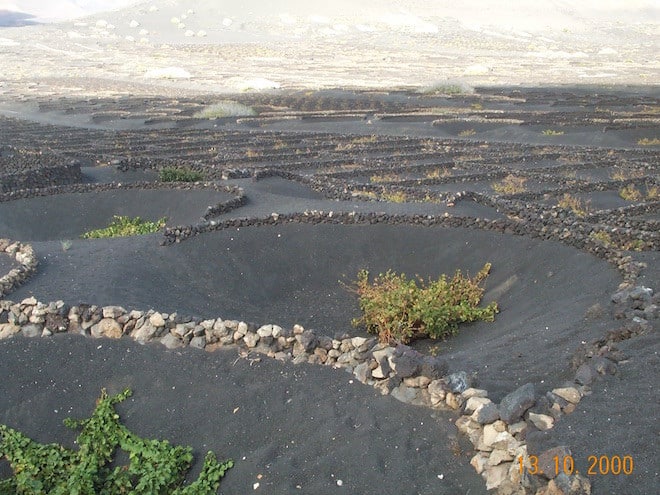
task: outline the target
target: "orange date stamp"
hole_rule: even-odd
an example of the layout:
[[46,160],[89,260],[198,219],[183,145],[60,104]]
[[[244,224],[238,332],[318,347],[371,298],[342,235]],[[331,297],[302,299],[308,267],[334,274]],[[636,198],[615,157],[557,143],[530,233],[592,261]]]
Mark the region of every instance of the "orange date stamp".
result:
[[[634,470],[634,461],[632,455],[626,455],[622,456],[616,455],[592,455],[587,457],[588,468],[585,474],[589,476],[596,475],[632,475]],[[556,476],[562,473],[567,475],[580,474],[575,467],[574,457],[568,455],[566,456],[554,456],[550,467],[551,473],[547,473]],[[532,475],[542,475],[544,472],[540,465],[538,456],[533,455],[529,455],[526,463],[521,455],[518,457],[519,467],[521,475],[525,470]]]

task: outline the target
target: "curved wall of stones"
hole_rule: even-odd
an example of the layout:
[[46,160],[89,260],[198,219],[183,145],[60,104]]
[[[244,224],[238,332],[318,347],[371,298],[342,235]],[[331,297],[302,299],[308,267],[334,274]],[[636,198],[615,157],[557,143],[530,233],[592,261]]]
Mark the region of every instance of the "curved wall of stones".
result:
[[73,162],[67,165],[61,165],[36,169],[31,169],[4,175],[0,175],[0,193],[6,193],[12,191],[79,183],[83,178],[79,162]]
[[12,257],[18,263],[18,267],[11,269],[8,273],[4,274],[0,277],[0,299],[8,294],[35,273],[38,264],[38,260],[34,253],[31,245],[5,239],[0,239],[0,252]]
[[[488,391],[473,387],[472,378],[465,371],[447,375],[447,363],[440,358],[424,355],[405,345],[389,346],[371,338],[347,336],[332,338],[309,331],[298,325],[288,329],[269,323],[258,327],[241,321],[216,319],[199,320],[155,311],[128,311],[118,306],[69,306],[61,301],[42,303],[32,297],[17,303],[0,299],[0,339],[17,336],[40,337],[66,332],[99,338],[131,338],[139,343],[158,342],[171,349],[188,346],[210,351],[224,347],[236,348],[241,356],[258,360],[262,354],[280,360],[332,366],[350,371],[359,381],[373,386],[385,395],[390,394],[400,401],[419,406],[457,411],[460,415],[455,424],[470,440],[476,451],[470,463],[486,481],[487,489],[497,489],[499,494],[547,494],[568,483],[576,494],[590,494],[590,481],[583,476],[554,473],[551,467],[554,456],[570,456],[572,451],[563,445],[537,454],[539,465],[548,466],[543,475],[532,475],[525,437],[530,430],[550,430],[562,416],[573,412],[593,381],[601,375],[616,373],[618,365],[617,342],[648,330],[640,321],[629,320],[617,331],[578,350],[574,363],[574,383],[542,392],[530,382],[513,391],[496,404],[488,397]],[[611,299],[620,308],[642,310],[657,315],[657,297],[650,288],[633,287],[618,291]],[[32,257],[29,247],[1,240],[6,252],[23,253],[16,258],[28,262]]]

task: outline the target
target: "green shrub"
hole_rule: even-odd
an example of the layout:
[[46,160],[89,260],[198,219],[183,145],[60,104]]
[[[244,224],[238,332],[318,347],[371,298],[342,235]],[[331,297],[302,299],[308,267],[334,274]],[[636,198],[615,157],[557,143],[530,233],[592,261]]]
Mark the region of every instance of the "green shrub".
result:
[[397,342],[406,343],[416,337],[429,337],[437,339],[443,339],[456,333],[459,323],[477,321],[493,321],[498,309],[497,302],[492,302],[485,307],[478,307],[485,289],[480,285],[488,276],[491,266],[487,262],[474,278],[465,277],[458,269],[450,280],[444,274],[436,281],[429,281],[426,285],[422,279],[409,279],[403,274],[397,274],[389,270],[384,274],[379,275],[370,284],[368,271],[363,270],[358,273],[357,283],[348,289],[358,294],[362,316],[352,321],[354,326],[364,325],[369,333],[377,333],[382,342]]
[[166,218],[162,218],[155,222],[151,221],[144,221],[139,217],[131,218],[127,216],[120,216],[114,215],[112,221],[108,227],[87,232],[82,235],[82,238],[88,239],[95,238],[106,238],[139,235],[148,234],[157,232],[165,226]]
[[564,135],[564,131],[559,131],[551,129],[547,129],[542,131],[542,134],[546,136],[559,136]]
[[159,172],[159,178],[161,182],[195,182],[204,180],[205,176],[202,172],[196,171],[188,168],[168,167],[164,167]]
[[[73,450],[57,444],[40,444],[5,425],[0,425],[0,458],[6,458],[13,471],[13,477],[0,481],[0,495],[28,494],[35,495],[113,495],[125,493],[151,495],[208,495],[217,493],[221,478],[233,465],[233,461],[229,460],[220,463],[211,451],[206,454],[202,470],[197,480],[183,487],[184,478],[192,463],[192,451],[190,447],[172,446],[166,441],[143,439],[131,432],[121,423],[113,405],[132,395],[128,389],[118,395],[109,397],[103,389],[91,417],[83,420],[73,420],[69,418],[64,421],[66,426],[80,431],[76,441],[78,449]],[[110,465],[118,448],[127,453],[130,463],[125,466]]]

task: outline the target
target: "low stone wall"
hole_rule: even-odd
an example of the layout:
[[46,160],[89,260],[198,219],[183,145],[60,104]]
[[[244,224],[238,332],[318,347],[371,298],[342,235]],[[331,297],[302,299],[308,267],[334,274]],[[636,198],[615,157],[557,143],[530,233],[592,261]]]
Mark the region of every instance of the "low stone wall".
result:
[[83,180],[80,164],[74,161],[66,165],[61,165],[27,170],[4,175],[0,175],[0,193],[4,193],[12,191],[78,183]]
[[[619,249],[601,244],[590,238],[589,234],[593,231],[593,226],[574,219],[570,230],[561,218],[548,218],[540,222],[533,213],[534,209],[525,207],[520,209],[509,203],[502,208],[520,215],[520,221],[508,218],[492,220],[470,217],[456,217],[449,215],[413,215],[374,213],[308,211],[301,213],[283,214],[273,213],[267,217],[236,218],[219,221],[211,220],[194,225],[165,228],[162,246],[181,242],[199,234],[228,228],[253,227],[291,223],[352,225],[382,224],[395,225],[417,225],[427,227],[472,228],[542,239],[559,241],[570,246],[587,251],[609,262],[618,269],[626,281],[634,281],[642,267]],[[458,199],[480,199],[476,193],[457,193]],[[483,198],[483,202],[489,205],[494,204],[492,199]],[[655,240],[650,240],[651,245],[655,245]]]
[[0,299],[11,292],[31,276],[35,272],[38,265],[38,260],[33,251],[32,246],[7,239],[0,239],[0,253],[4,253],[13,258],[18,263],[18,267],[11,269],[7,274],[3,274],[0,278]]
[[[20,190],[8,192],[0,194],[0,202],[6,202],[21,199],[46,196],[57,194],[101,192],[120,189],[125,190],[146,190],[161,189],[165,191],[174,189],[179,190],[211,189],[219,192],[223,192],[231,194],[238,198],[242,197],[244,194],[242,189],[238,187],[219,184],[212,182],[156,182],[141,181],[129,183],[77,183],[60,186],[53,186]],[[224,207],[220,204],[212,207],[220,210]]]
[[[158,342],[171,349],[187,346],[212,351],[221,348],[236,348],[244,358],[258,360],[264,355],[280,360],[331,366],[349,371],[358,380],[405,403],[432,408],[457,411],[456,427],[472,442],[476,452],[471,461],[472,466],[484,477],[488,490],[495,489],[499,495],[590,494],[590,482],[586,477],[555,471],[554,458],[572,455],[568,446],[558,446],[543,452],[529,452],[525,439],[530,432],[550,430],[565,414],[573,412],[582,398],[591,393],[589,386],[602,375],[617,373],[619,362],[625,358],[616,348],[616,342],[650,330],[649,320],[658,318],[658,298],[649,287],[624,287],[612,296],[612,303],[625,320],[619,330],[610,332],[601,340],[593,341],[577,350],[573,362],[575,372],[574,381],[541,393],[534,384],[528,383],[513,391],[496,404],[488,398],[488,391],[473,387],[473,378],[464,371],[448,374],[448,365],[443,359],[422,354],[405,345],[390,346],[372,338],[344,336],[331,338],[300,327],[284,328],[275,324],[257,325],[235,320],[212,319],[202,320],[154,311],[130,311],[118,306],[67,305],[62,301],[42,303],[32,297],[19,302],[0,300],[0,339],[17,336],[44,337],[65,332],[100,338],[130,338],[142,344]],[[6,252],[24,253],[21,259],[30,260],[30,250],[14,242],[5,248]],[[532,474],[531,455],[535,456],[543,475]]]

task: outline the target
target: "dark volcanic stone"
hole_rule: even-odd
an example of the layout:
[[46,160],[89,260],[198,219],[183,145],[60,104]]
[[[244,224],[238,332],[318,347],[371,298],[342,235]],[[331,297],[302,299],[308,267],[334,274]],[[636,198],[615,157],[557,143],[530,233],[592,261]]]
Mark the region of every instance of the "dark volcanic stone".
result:
[[581,385],[590,385],[594,380],[596,376],[595,369],[587,363],[583,363],[577,370],[575,376],[575,382]]
[[491,423],[499,419],[499,412],[498,407],[492,402],[487,404],[480,408],[476,415],[476,419],[478,423],[483,425]]
[[[563,462],[565,458],[571,456],[571,452],[569,448],[565,446],[559,446],[547,450],[538,455],[538,467],[543,476],[549,479],[552,479],[558,476],[557,468],[559,466],[560,473],[563,468]],[[558,457],[558,466],[556,461],[554,457]]]
[[461,393],[472,385],[471,380],[465,371],[460,371],[452,374],[446,377],[447,384],[452,392],[457,393]]
[[535,402],[535,393],[533,384],[529,383],[520,387],[503,398],[499,406],[500,416],[502,420],[509,424],[514,423],[522,417],[526,410],[533,406]]
[[437,357],[431,356],[425,356],[422,363],[420,375],[433,379],[438,379],[444,376],[447,372],[448,366],[446,361]]
[[413,376],[419,372],[423,358],[421,354],[409,347],[404,345],[400,345],[395,348],[393,356],[390,359],[391,364],[397,375],[401,378],[405,378]]
[[299,341],[305,352],[309,353],[313,351],[315,347],[317,347],[318,343],[318,339],[314,332],[308,330],[303,332],[300,336],[300,340]]

